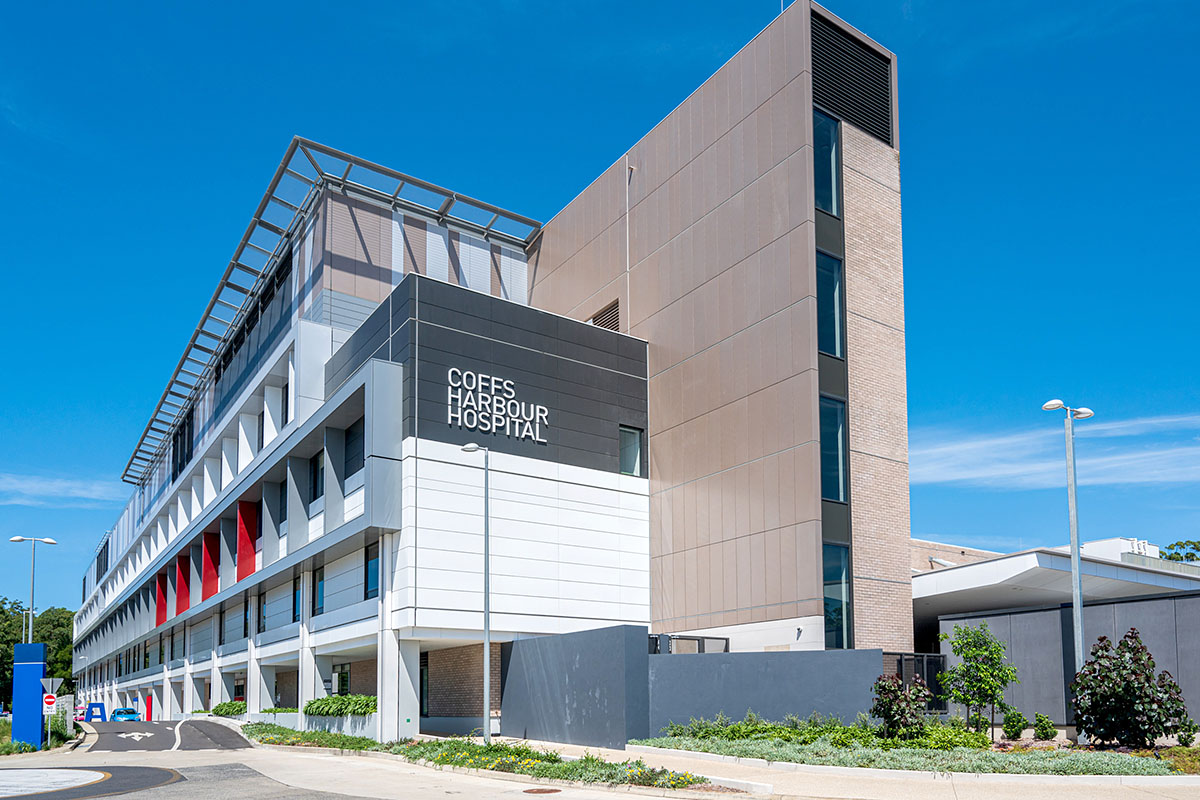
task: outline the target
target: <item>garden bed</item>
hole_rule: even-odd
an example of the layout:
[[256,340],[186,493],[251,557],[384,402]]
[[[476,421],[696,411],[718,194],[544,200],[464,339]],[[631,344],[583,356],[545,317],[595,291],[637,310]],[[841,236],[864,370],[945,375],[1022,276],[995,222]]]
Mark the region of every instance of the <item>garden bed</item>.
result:
[[250,723],[242,727],[243,734],[252,740],[265,744],[306,747],[322,747],[346,750],[383,752],[399,756],[410,762],[440,767],[444,766],[512,773],[536,778],[596,784],[648,786],[663,788],[685,788],[709,783],[703,776],[650,767],[639,759],[616,763],[590,755],[569,761],[556,752],[535,749],[528,746],[494,742],[486,745],[464,738],[378,743],[371,739],[321,731],[298,731],[267,723]]

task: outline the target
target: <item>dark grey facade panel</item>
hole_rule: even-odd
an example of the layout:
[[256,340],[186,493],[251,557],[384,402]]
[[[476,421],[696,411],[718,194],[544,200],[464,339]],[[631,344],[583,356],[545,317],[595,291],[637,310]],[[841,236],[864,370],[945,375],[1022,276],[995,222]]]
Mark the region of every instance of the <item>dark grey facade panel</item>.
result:
[[622,748],[630,738],[646,738],[649,699],[647,629],[639,626],[618,626],[569,634],[526,639],[502,645],[502,696],[501,735],[592,746]]
[[[1032,720],[1036,712],[1045,713],[1057,724],[1072,724],[1069,687],[1076,671],[1070,605],[1052,608],[1009,610],[943,617],[939,621],[940,632],[952,634],[954,625],[988,623],[989,628],[1006,645],[1009,660],[1017,669],[1020,684],[1011,685],[1005,699]],[[1117,641],[1131,628],[1136,628],[1155,661],[1157,670],[1168,670],[1177,679],[1190,711],[1200,706],[1200,638],[1194,634],[1195,620],[1200,618],[1200,595],[1188,594],[1134,600],[1084,603],[1085,658],[1100,635]],[[947,643],[943,643],[948,666],[957,662]]]
[[812,74],[814,103],[889,145],[893,145],[892,80],[890,59],[846,32],[815,12],[812,16]]
[[739,720],[749,709],[770,720],[781,720],[790,713],[805,718],[816,712],[852,723],[859,713],[869,712],[872,702],[871,686],[883,671],[881,650],[831,650],[790,652],[652,655],[649,660],[650,710],[649,727],[651,736],[655,736],[670,722],[686,723],[690,718],[714,718],[719,712]]
[[[405,433],[452,444],[478,443],[497,451],[614,472],[619,470],[619,426],[647,428],[646,344],[640,340],[410,273],[329,360],[324,380],[328,396],[370,358],[386,358],[405,365],[403,406]],[[449,373],[454,368],[514,381],[518,401],[545,407],[548,417],[539,430],[541,441],[471,429],[451,423],[448,414]]]

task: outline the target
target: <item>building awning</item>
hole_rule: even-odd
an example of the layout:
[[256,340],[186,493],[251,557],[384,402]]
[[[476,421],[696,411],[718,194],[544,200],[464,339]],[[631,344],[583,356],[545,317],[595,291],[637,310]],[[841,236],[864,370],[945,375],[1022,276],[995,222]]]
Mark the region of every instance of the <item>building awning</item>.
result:
[[[917,574],[912,577],[914,619],[917,623],[934,621],[944,615],[1061,604],[1071,601],[1071,563],[1068,553],[1038,548],[985,561]],[[1081,558],[1082,590],[1085,601],[1118,599],[1178,591],[1200,590],[1200,577],[1108,560],[1085,557]]]

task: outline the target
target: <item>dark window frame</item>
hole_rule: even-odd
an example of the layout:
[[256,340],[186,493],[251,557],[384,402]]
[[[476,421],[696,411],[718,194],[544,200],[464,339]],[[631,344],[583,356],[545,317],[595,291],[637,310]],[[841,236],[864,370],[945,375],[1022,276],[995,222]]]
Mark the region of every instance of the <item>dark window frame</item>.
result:
[[[647,477],[646,443],[646,433],[644,429],[628,425],[618,425],[618,470],[620,474],[641,478]],[[627,472],[623,469],[622,460],[622,440],[626,432],[636,433],[638,438],[638,464],[636,473]]]
[[312,583],[313,589],[311,599],[311,616],[318,616],[324,613],[324,569],[322,565],[313,569],[312,574]]
[[850,496],[849,439],[849,413],[847,399],[823,393],[819,396],[818,421],[819,434],[823,434],[824,422],[822,414],[827,403],[835,403],[840,405],[842,413],[841,436],[841,467],[842,483],[840,497],[827,495],[827,488],[825,484],[825,449],[826,443],[823,435],[819,437],[820,474],[821,478],[820,495],[822,500],[849,505]]
[[[379,582],[380,546],[379,541],[366,545],[364,556],[364,600],[379,598]],[[370,585],[374,577],[374,587]],[[374,556],[372,559],[372,550],[374,550]]]
[[[846,271],[844,258],[819,248],[816,250],[817,258],[816,268],[817,272],[818,302],[818,352],[845,362],[847,345],[846,336],[846,298],[845,285]],[[838,347],[841,353],[834,353],[822,348],[820,332],[821,310],[824,299],[820,295],[820,261],[822,257],[838,262],[839,280],[838,284],[840,297],[838,312]]]
[[[844,204],[843,177],[844,154],[843,119],[814,103],[813,108],[813,123],[814,139],[813,144],[814,166],[814,208],[835,218],[840,220],[844,219]],[[836,212],[832,212],[817,205],[816,177],[817,171],[816,154],[817,150],[816,133],[816,118],[818,114],[830,120],[834,123],[836,130],[835,146],[837,150],[836,172],[833,182],[833,189]]]

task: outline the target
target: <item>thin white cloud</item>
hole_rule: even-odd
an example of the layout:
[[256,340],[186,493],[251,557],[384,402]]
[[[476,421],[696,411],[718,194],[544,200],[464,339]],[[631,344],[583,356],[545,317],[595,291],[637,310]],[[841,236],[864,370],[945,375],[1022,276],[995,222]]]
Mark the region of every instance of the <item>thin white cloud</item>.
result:
[[117,481],[54,477],[0,473],[0,505],[14,505],[48,507],[92,507],[113,505],[124,501],[129,493],[127,488]]
[[[1064,444],[1062,430],[1054,427],[999,435],[980,435],[942,429],[917,429],[910,434],[914,444],[910,450],[910,483],[970,485],[1001,489],[1033,489],[1062,487],[1066,482]],[[1200,443],[1192,432],[1200,429],[1200,415],[1174,415],[1095,423],[1082,423],[1075,428],[1080,439],[1076,446],[1077,475],[1080,485],[1128,485],[1154,483],[1200,483]]]

